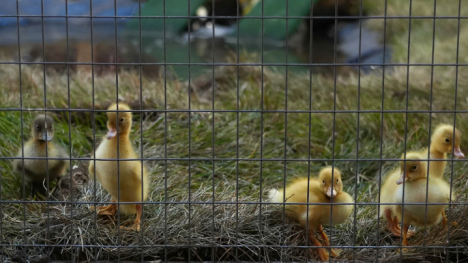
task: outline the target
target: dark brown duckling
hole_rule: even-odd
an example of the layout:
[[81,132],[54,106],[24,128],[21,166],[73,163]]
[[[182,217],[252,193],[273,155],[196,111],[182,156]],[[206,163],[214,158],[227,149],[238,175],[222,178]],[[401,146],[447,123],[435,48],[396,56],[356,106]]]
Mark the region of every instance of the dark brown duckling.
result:
[[[22,159],[14,159],[13,168],[22,176],[24,171],[25,179],[31,183],[32,190],[30,195],[34,196],[36,191],[45,194],[47,189],[43,188],[49,175],[49,183],[57,179],[57,186],[53,192],[60,187],[61,178],[64,174],[67,168],[67,160],[47,159],[24,159],[24,164]],[[68,155],[62,147],[52,141],[54,134],[54,121],[52,117],[41,114],[34,118],[31,135],[33,137],[24,144],[24,157],[29,158],[39,157],[46,158],[68,158]],[[16,156],[21,158],[23,156],[21,148]]]

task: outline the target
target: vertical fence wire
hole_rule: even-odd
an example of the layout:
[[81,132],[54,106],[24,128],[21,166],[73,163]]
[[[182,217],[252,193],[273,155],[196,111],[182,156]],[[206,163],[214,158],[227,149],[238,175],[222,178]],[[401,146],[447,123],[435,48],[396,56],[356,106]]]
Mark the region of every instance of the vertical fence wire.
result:
[[[93,135],[93,147],[95,150],[97,146],[96,135],[96,114],[95,109],[96,111],[95,96],[95,68],[94,64],[95,60],[94,51],[94,40],[93,5],[93,0],[90,0],[90,44],[91,44],[90,48],[91,52],[91,70],[92,92],[92,106],[93,110],[92,113]],[[93,154],[93,186],[93,190],[94,210],[94,221],[95,223],[94,240],[97,240],[97,231],[98,227],[97,218],[97,204],[98,206],[97,197],[97,187],[96,164],[96,152],[94,149]],[[98,248],[96,248],[96,252],[94,260],[97,263],[100,251],[102,251]]]
[[[237,35],[236,50],[236,162],[235,160],[236,166],[236,216],[235,214],[236,220],[236,224],[235,226],[236,230],[235,245],[236,243],[235,253],[235,257],[236,263],[240,262],[239,261],[239,143],[240,131],[239,126],[240,120],[239,116],[240,112],[240,75],[239,77],[240,71],[239,65],[240,61],[240,35],[239,30],[237,30],[236,37]],[[236,1],[236,12],[237,16],[236,21],[237,28],[239,28],[240,5],[240,1]]]
[[[456,54],[455,78],[454,106],[453,127],[453,131],[452,148],[451,153],[452,153],[450,177],[450,190],[448,210],[447,217],[447,242],[450,241],[450,231],[452,212],[452,199],[454,179],[454,167],[453,156],[455,144],[455,135],[457,115],[458,90],[459,73],[459,69],[458,62],[459,64],[460,41],[460,30],[461,4],[461,0],[459,0],[458,7],[457,41]],[[449,263],[449,257],[450,253],[446,253],[446,262]],[[435,38],[435,34],[433,37]],[[457,250],[458,252],[458,247]]]
[[[143,118],[145,115],[143,112],[143,88],[142,65],[142,55],[143,51],[142,46],[142,22],[141,18],[142,14],[141,9],[141,0],[138,0],[139,30],[139,47],[138,58],[139,66],[138,64],[139,82],[139,89],[140,93],[139,96],[140,110],[139,114],[140,134],[140,152],[141,160],[140,164],[141,182],[141,218],[139,223],[138,221],[139,226],[141,230],[141,234],[139,235],[140,241],[139,239],[140,246],[144,246],[144,221],[145,223],[144,212],[145,210],[143,202],[145,201],[144,196],[145,183],[145,179],[144,172],[145,174],[145,169],[143,161],[144,157],[144,153],[143,148],[144,148],[143,139],[144,134],[143,131],[144,130],[143,123]],[[141,262],[145,261],[144,260],[144,254],[142,249],[141,252]],[[146,182],[146,184],[150,184],[150,182]]]
[[[378,184],[378,193],[377,214],[377,227],[376,232],[377,240],[380,240],[380,230],[379,232],[380,224],[380,217],[381,219],[380,210],[381,195],[382,185],[382,174],[383,170],[382,165],[383,153],[384,119],[384,113],[385,91],[385,72],[386,66],[385,68],[386,58],[386,43],[387,21],[387,0],[385,0],[384,7],[384,13],[383,44],[383,50],[382,73],[382,77],[381,96],[380,131],[380,141],[379,139],[380,147],[379,157]],[[376,262],[379,262],[379,243],[377,243],[376,250]]]
[[[362,49],[361,51],[362,37],[362,8],[363,2],[360,0],[359,3],[359,31],[358,38],[359,36],[358,53],[358,72],[357,95],[357,118],[356,149],[356,159],[360,160],[359,159],[360,139],[360,122],[361,100],[361,66],[359,65],[361,62],[361,55]],[[358,192],[359,170],[359,161],[356,161],[355,185],[354,198],[353,231],[353,246],[356,247],[357,227],[356,228],[357,220],[357,206],[356,204],[358,200]],[[356,259],[356,249],[353,249],[353,261],[357,260]]]
[[[20,120],[21,132],[21,158],[22,167],[24,167],[25,161],[24,156],[25,158],[24,135],[23,112],[23,97],[22,80],[21,47],[20,21],[20,16],[19,1],[16,1],[16,11],[17,15],[16,19],[17,25],[17,38],[18,60],[19,80],[20,102],[20,114],[21,122]],[[27,244],[29,243],[26,237],[26,203],[23,203],[22,207],[23,227],[23,244]],[[22,184],[22,199],[26,201],[26,189],[25,170],[21,168]],[[24,261],[27,257],[27,254],[25,252]]]
[[[264,83],[264,23],[264,1],[261,1],[262,6],[261,17],[262,17],[261,22],[261,92],[260,107],[261,111],[260,113],[261,117],[260,138],[260,162],[259,160],[260,168],[260,176],[259,180],[260,184],[259,191],[259,232],[261,233],[263,232],[262,221],[262,208],[263,210],[262,201],[263,191],[262,187],[263,183],[263,169],[264,161],[263,163],[264,149],[264,100],[265,102],[264,93],[265,95],[264,88],[265,90]],[[261,256],[262,248],[258,248],[258,259],[259,263],[261,262]],[[260,233],[259,238],[259,244],[262,244],[262,236]],[[285,206],[283,206],[283,215],[285,210]],[[284,226],[283,228],[283,238],[284,236]],[[284,186],[284,190],[286,186],[284,183],[283,188]],[[284,223],[284,216],[283,221]]]
[[[334,11],[335,17],[334,21],[333,50],[333,79],[334,77],[333,86],[333,112],[332,135],[331,134],[332,141],[332,156],[331,161],[332,165],[331,182],[333,187],[335,172],[336,163],[335,162],[336,125],[337,95],[337,64],[336,66],[337,60],[337,42],[338,12],[339,4],[338,0],[335,0],[335,6]],[[330,205],[330,211],[329,230],[330,228],[329,238],[331,241],[333,234],[332,232],[333,228],[333,205]],[[332,251],[330,247],[326,249],[330,254],[329,261],[331,263],[332,261],[331,253]],[[330,198],[330,203],[333,203],[335,196],[332,194]]]
[[[212,94],[211,107],[213,111],[211,116],[212,120],[211,126],[212,126],[211,133],[212,131],[212,159],[213,157],[212,166],[212,203],[213,201],[212,208],[212,220],[211,224],[212,230],[212,243],[216,245],[215,228],[215,178],[215,139],[216,141],[215,132],[215,73],[215,54],[214,50],[215,42],[214,43],[215,37],[215,32],[216,12],[215,5],[216,1],[212,1],[212,14],[213,18],[212,23],[212,37],[211,42],[212,60],[213,64],[212,69],[212,79],[211,83],[212,89]],[[217,247],[213,244],[211,251],[212,257],[212,262],[216,262],[215,253]]]
[[[119,125],[116,125],[117,148],[116,153],[117,151],[117,188],[119,189],[117,192],[117,241],[118,245],[117,250],[117,262],[120,263],[121,261],[122,234],[120,230],[122,222],[121,221],[121,197],[122,195],[120,189],[121,186],[120,155],[121,157],[120,150],[121,145],[119,136],[120,136],[119,132],[121,132]],[[117,21],[117,0],[114,0],[114,46],[115,50],[114,55],[114,62],[118,63],[118,43],[117,36],[118,38]],[[118,76],[119,66],[116,63],[115,69],[115,78],[116,96],[115,101],[117,109],[115,119],[116,123],[118,123],[119,119],[118,115],[120,111],[119,102],[119,81]]]
[[[167,137],[168,131],[167,124],[168,126],[167,119],[167,69],[166,62],[167,64],[166,51],[166,41],[163,41],[163,63],[164,61],[163,70],[164,97],[164,187],[164,202],[165,200],[164,209],[164,259],[166,263],[168,260],[167,244],[168,228],[167,229],[168,222],[167,218],[168,210],[168,191],[167,193],[168,185],[168,180],[167,182],[168,174],[168,156]],[[163,38],[166,39],[166,0],[163,0]],[[190,29],[190,23],[189,25],[189,31]],[[190,80],[189,82],[189,88],[190,86]],[[190,192],[190,185],[189,190]]]
[[[93,0],[90,0],[90,35],[91,65],[91,70],[92,92],[92,109],[93,141],[93,147],[95,150],[97,146],[96,137],[96,114],[95,109],[96,111],[95,96],[95,68],[94,63],[95,59],[94,54],[94,32],[93,27],[94,29],[93,16]],[[97,204],[98,206],[97,197],[97,190],[96,163],[96,152],[94,149],[93,154],[93,186],[93,190],[94,210],[94,219],[95,225],[94,223],[95,228],[94,233],[94,240],[97,240],[97,231],[98,227],[97,218]],[[94,259],[95,263],[97,263],[100,251],[99,248],[95,249],[96,253]]]
[[[424,237],[423,246],[426,246],[427,227],[428,205],[427,205],[429,197],[429,185],[430,175],[431,153],[430,155],[431,149],[431,143],[432,117],[429,112],[429,124],[428,137],[427,170],[426,193],[425,203],[426,201],[425,210],[424,233]],[[431,73],[430,80],[431,78],[430,85],[430,99],[429,104],[430,102],[429,108],[431,112],[433,109],[433,102],[432,104],[433,96],[433,87],[434,71],[434,67],[435,43],[436,26],[437,4],[437,0],[434,0],[434,6],[433,13],[434,11],[433,28],[432,46],[431,63]],[[426,256],[426,250],[423,254],[423,260]]]
[[[289,19],[288,21],[289,12],[288,14],[289,8],[289,0],[286,0],[285,20],[286,24],[286,34],[285,57],[285,99],[284,128],[284,159],[287,160],[287,143],[288,127],[287,123],[288,123],[288,69],[287,63],[288,65],[288,40],[289,36],[288,25]],[[283,163],[283,177],[284,193],[286,192],[287,178],[287,163],[285,160]],[[285,224],[285,220],[283,220],[283,232],[286,229]],[[284,241],[286,245],[286,239],[284,233],[283,235]],[[263,183],[262,179],[260,182],[261,188],[262,188]],[[283,217],[285,217],[285,209],[283,212]],[[287,198],[285,194],[282,195]],[[263,39],[263,34],[262,37]]]
[[[41,0],[41,17],[42,49],[42,53],[43,59],[42,57],[43,64],[42,68],[43,68],[44,104],[44,117],[47,118],[47,93],[46,68],[45,37],[44,11],[44,0]],[[48,149],[49,147],[47,143],[45,144],[46,158],[45,162],[46,170],[46,185],[47,189],[46,193],[47,219],[45,238],[48,241],[50,237],[50,193],[49,191],[50,187],[50,182],[49,159],[48,161],[49,156]],[[47,257],[47,262],[50,262],[51,249],[48,245],[45,249]],[[46,125],[44,129],[49,129]]]
[[[312,109],[313,95],[312,91],[313,85],[313,66],[308,66],[309,72],[309,99],[308,128],[308,149],[312,149],[311,148],[312,120]],[[314,23],[313,24],[314,18],[313,20],[314,12],[313,14],[314,8],[314,1],[312,0],[310,2],[310,8],[309,12],[310,16],[309,23],[309,59],[308,57],[309,64],[313,64],[313,39],[314,41],[313,35],[314,31],[313,27]],[[307,189],[311,188],[310,187],[311,171],[311,150],[308,151],[307,172]],[[306,198],[306,208],[309,212],[310,204],[310,191],[307,191]],[[305,229],[306,233],[310,235],[310,231],[315,231],[311,230],[309,224],[306,224]],[[310,246],[310,238],[306,238],[306,247]],[[306,257],[305,261],[309,263],[309,253],[305,253]],[[309,217],[310,217],[309,213],[306,213],[306,222],[309,222]]]
[[[404,160],[404,167],[406,167],[407,147],[408,128],[409,110],[408,106],[409,104],[409,91],[410,59],[411,37],[411,25],[412,21],[411,17],[412,13],[412,0],[410,0],[409,5],[408,33],[407,55],[406,84],[406,91],[405,120],[404,143],[404,152],[403,156]],[[405,235],[404,234],[405,224],[404,216],[405,212],[405,190],[407,184],[403,183],[401,211],[401,236]],[[403,249],[399,249],[399,257],[401,263],[403,260]],[[400,246],[403,247],[403,239],[400,239]]]
[[[192,228],[191,219],[192,215],[191,210],[192,206],[191,205],[192,201],[191,197],[192,173],[192,164],[191,160],[192,154],[192,148],[191,139],[192,135],[191,130],[192,126],[191,113],[191,49],[189,45],[188,50],[188,91],[187,89],[188,95],[188,129],[189,127],[188,134],[188,147],[189,151],[188,156],[189,156],[188,165],[189,173],[188,190],[189,195],[188,212],[189,217],[188,224],[188,245],[187,249],[188,255],[188,261],[191,262],[191,251],[192,253],[191,244],[191,236]],[[188,10],[187,8],[188,16],[188,43],[192,42],[191,41],[191,31],[192,29],[190,15],[191,15],[190,0],[187,0],[188,4]]]
[[[68,110],[72,108],[71,102],[70,79],[71,75],[70,74],[70,56],[69,37],[68,4],[68,0],[65,0],[65,15],[66,43],[66,58],[67,66],[66,64],[67,84],[67,95],[68,99],[67,102]],[[73,185],[73,172],[72,174],[73,169],[72,158],[73,157],[72,152],[72,142],[71,131],[72,127],[71,122],[71,112],[67,112],[68,120],[68,131],[69,149],[68,153],[69,157],[69,171],[70,185]],[[74,216],[73,213],[74,205],[70,203],[70,216],[73,220]],[[70,193],[70,199],[73,203],[74,200],[73,197],[73,189]],[[56,189],[58,186],[61,190],[61,180],[57,182]],[[73,247],[72,250],[72,254],[76,254],[74,253],[79,251]],[[73,237],[70,242],[74,245],[76,240]],[[72,223],[71,229],[71,233],[75,232],[73,224]],[[72,258],[72,263],[76,261],[74,255]]]

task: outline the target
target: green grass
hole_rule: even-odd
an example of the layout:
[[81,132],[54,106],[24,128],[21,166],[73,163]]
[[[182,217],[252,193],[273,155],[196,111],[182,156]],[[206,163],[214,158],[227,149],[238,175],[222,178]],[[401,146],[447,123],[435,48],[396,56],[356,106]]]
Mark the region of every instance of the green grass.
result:
[[[191,201],[236,201],[237,191],[239,200],[258,201],[262,192],[281,186],[296,176],[314,175],[325,165],[334,164],[342,170],[346,190],[360,202],[376,202],[379,177],[397,165],[392,161],[340,161],[340,159],[397,159],[403,154],[406,139],[407,149],[419,149],[428,145],[430,120],[432,129],[439,123],[454,123],[454,113],[410,113],[394,112],[381,114],[381,110],[455,110],[464,110],[468,107],[467,69],[446,66],[405,66],[386,69],[382,93],[382,75],[377,73],[359,77],[354,71],[339,75],[336,81],[326,75],[313,75],[289,73],[286,85],[284,68],[271,69],[249,66],[233,67],[216,67],[214,110],[242,110],[237,112],[159,112],[165,110],[212,110],[213,90],[193,87],[189,103],[188,83],[175,80],[155,80],[143,79],[141,98],[138,72],[119,73],[119,99],[139,110],[141,100],[143,109],[160,111],[141,115],[135,114],[131,139],[139,153],[143,147],[143,157],[155,159],[146,163],[152,178],[150,201],[189,201],[189,187]],[[146,230],[142,234],[122,233],[120,241],[110,237],[116,233],[115,227],[102,218],[94,227],[94,214],[88,211],[89,205],[73,205],[73,217],[68,206],[58,205],[64,212],[56,218],[58,226],[47,239],[51,244],[139,244],[141,236],[150,244],[186,244],[188,233],[192,233],[191,244],[211,245],[213,231],[218,244],[236,243],[235,235],[239,235],[238,244],[257,245],[260,238],[267,244],[305,245],[304,232],[289,221],[284,227],[277,206],[262,206],[262,218],[258,205],[240,205],[239,212],[234,205],[215,205],[216,217],[212,223],[212,205],[191,205],[191,225],[188,221],[188,205],[145,205]],[[68,101],[68,77],[49,72],[46,77],[48,109],[64,109],[56,114],[56,141],[70,150],[73,158],[92,157],[94,132],[97,144],[106,131],[105,113],[74,112],[70,115],[71,129],[66,109],[93,109],[92,75],[79,73],[70,77],[70,105]],[[37,66],[22,66],[22,102],[21,106],[17,66],[1,65],[0,104],[2,108],[44,108],[43,68]],[[392,239],[376,221],[376,206],[357,206],[356,233],[353,219],[333,230],[332,243],[342,245],[354,245],[353,236],[359,245],[398,245],[400,239]],[[23,112],[23,130],[19,111],[0,111],[0,153],[2,157],[13,157],[21,145],[21,133],[27,139],[34,112]],[[411,26],[410,62],[415,63],[430,63],[432,54],[432,19],[413,19]],[[456,59],[457,20],[437,20],[434,63],[454,63]],[[392,46],[395,62],[406,63],[408,50],[408,20],[387,19],[387,42]],[[307,251],[303,249],[271,249],[255,251],[238,250],[240,260],[304,260]],[[3,205],[9,215],[4,220],[5,236],[10,244],[22,244],[23,210],[20,204]],[[30,228],[30,242],[45,243],[47,212],[44,206],[28,207],[27,223]],[[21,179],[12,172],[10,160],[2,160],[2,201],[22,199]],[[104,109],[109,102],[116,100],[115,76],[95,78],[94,103],[95,109]],[[467,163],[454,162],[453,184],[459,201],[465,202],[468,198],[465,184]],[[452,231],[450,244],[467,246],[463,233],[468,227],[462,207],[455,207],[453,219],[459,222],[459,228]],[[436,245],[444,244],[442,227],[437,229],[425,238],[421,231],[413,241]],[[129,258],[140,252],[149,258],[164,255],[161,249],[129,249],[121,249],[121,258]],[[407,1],[388,1],[388,15],[407,15]],[[69,248],[58,257],[70,259],[75,251],[83,258],[92,256],[97,252],[89,248]],[[438,6],[437,15],[457,15],[457,1],[450,0]],[[413,1],[414,15],[432,15],[431,2]],[[465,63],[468,32],[461,28],[459,63]],[[466,135],[468,129],[466,113],[457,113],[455,117],[457,127]],[[93,201],[94,193],[92,184],[85,187],[77,198],[81,201]],[[211,259],[210,249],[193,249],[190,255],[196,259]],[[235,250],[218,249],[215,254],[218,260],[233,259]],[[361,249],[356,258],[365,261],[376,256],[374,249]],[[171,248],[167,251],[173,259],[187,258],[187,250]],[[369,13],[383,15],[383,6],[375,2],[366,4]],[[392,249],[382,249],[379,254],[391,263],[395,258]],[[117,255],[114,249],[106,248],[101,251],[101,258],[113,259]],[[255,54],[242,53],[240,60],[247,63],[255,58]],[[438,261],[439,249],[427,254],[426,260]],[[109,201],[107,194],[98,188],[98,200]],[[28,251],[30,256],[39,255],[45,251],[38,248]],[[379,30],[383,28],[382,21],[367,21]],[[467,153],[468,138],[463,136],[461,149]],[[335,113],[330,112],[308,113],[309,109],[316,111],[364,111]],[[353,259],[353,252],[345,250],[342,258]],[[445,177],[449,181],[452,166],[449,162]],[[15,247],[5,247],[6,254],[12,256]],[[408,256],[420,258],[425,249]],[[82,165],[86,161],[74,160],[71,165]],[[213,156],[224,160],[210,161]],[[207,73],[204,79],[210,79],[211,73]],[[236,212],[240,221],[236,227]],[[249,111],[264,109],[263,113]],[[286,158],[288,162],[273,161]],[[275,112],[286,110],[299,112]],[[166,179],[168,187],[165,195]]]

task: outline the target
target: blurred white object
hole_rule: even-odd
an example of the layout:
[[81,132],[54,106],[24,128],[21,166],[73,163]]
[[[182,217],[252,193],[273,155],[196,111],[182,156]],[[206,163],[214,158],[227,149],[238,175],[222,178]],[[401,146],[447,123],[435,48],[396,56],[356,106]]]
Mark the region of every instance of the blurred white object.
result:
[[183,34],[182,38],[185,43],[189,41],[189,33],[190,35],[190,40],[197,39],[209,39],[214,37],[215,38],[221,38],[228,35],[232,33],[236,30],[236,25],[230,26],[214,25],[214,31],[213,29],[213,25],[214,24],[210,23],[205,26],[199,28],[198,30],[190,32],[187,32]]

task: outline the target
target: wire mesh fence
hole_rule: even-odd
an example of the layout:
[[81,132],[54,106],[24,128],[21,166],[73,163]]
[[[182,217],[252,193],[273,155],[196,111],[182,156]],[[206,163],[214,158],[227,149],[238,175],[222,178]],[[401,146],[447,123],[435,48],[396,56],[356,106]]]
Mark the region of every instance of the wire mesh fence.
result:
[[166,262],[188,261],[219,262],[464,262],[468,260],[467,177],[464,158],[467,105],[466,76],[466,8],[461,0],[440,1],[294,0],[237,1],[201,0],[53,0],[30,1],[8,0],[0,10],[1,58],[0,139],[0,244],[1,262],[113,261]]

